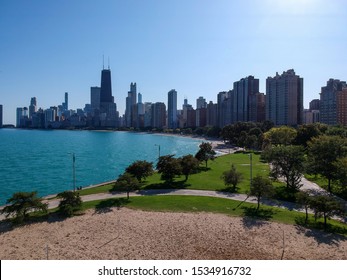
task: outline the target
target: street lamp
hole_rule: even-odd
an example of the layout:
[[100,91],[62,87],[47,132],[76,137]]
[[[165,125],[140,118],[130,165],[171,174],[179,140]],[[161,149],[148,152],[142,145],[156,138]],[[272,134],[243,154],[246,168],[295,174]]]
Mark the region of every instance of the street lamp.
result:
[[155,144],[155,146],[158,146],[158,156],[159,154],[158,159],[159,161],[160,156],[160,145],[159,144]]
[[250,162],[250,186],[252,186],[252,153],[249,154]]

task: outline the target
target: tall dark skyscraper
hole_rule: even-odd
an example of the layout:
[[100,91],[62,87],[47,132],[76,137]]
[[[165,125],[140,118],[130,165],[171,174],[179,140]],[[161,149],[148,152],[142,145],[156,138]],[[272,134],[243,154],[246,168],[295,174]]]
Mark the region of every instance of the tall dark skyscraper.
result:
[[100,103],[110,103],[114,102],[112,94],[111,76],[111,72],[110,69],[103,69],[101,73],[101,82],[100,99]]

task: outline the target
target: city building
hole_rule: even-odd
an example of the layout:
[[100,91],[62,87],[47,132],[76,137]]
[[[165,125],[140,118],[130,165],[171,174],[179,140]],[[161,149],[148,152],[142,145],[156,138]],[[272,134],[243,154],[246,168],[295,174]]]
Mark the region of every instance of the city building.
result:
[[62,104],[64,112],[65,111],[69,110],[68,109],[68,92],[65,92],[64,98],[64,102]]
[[262,93],[256,92],[258,93],[253,93],[249,95],[248,100],[248,109],[249,107],[248,114],[248,121],[255,122],[261,122],[265,121],[266,110],[264,109],[266,108],[265,101],[265,97],[264,93]]
[[164,103],[162,102],[155,102],[157,103],[151,104],[151,127],[159,129],[161,129],[165,128],[166,124],[166,107]]
[[340,91],[337,92],[337,123],[340,125],[347,126],[347,86]]
[[320,99],[320,122],[326,124],[330,125],[334,125],[338,124],[337,103],[337,93],[343,91],[347,86],[345,81],[341,81],[337,79],[328,79],[326,86],[321,88]]
[[[245,122],[250,120],[250,107],[249,101],[250,95],[253,95],[259,93],[259,79],[255,79],[254,76],[249,76],[240,80],[241,81],[234,82],[233,89],[233,110],[232,108],[233,115],[232,122],[239,122],[237,121]],[[257,101],[256,97],[253,101]],[[253,108],[257,108],[254,105]]]
[[206,99],[201,96],[196,100],[196,109],[204,108],[208,108],[207,107]]
[[36,97],[32,97],[30,102],[29,109],[29,119],[32,119],[33,114],[35,114],[37,110],[37,102]]
[[277,72],[275,77],[268,77],[266,80],[266,120],[270,120],[276,125],[281,125],[296,126],[303,123],[303,78],[295,74],[294,70],[292,68],[280,75]]
[[218,105],[210,101],[207,106],[207,111],[206,115],[207,121],[206,119],[207,125],[208,126],[218,126]]
[[90,88],[90,93],[91,107],[92,111],[101,109],[100,108],[100,94],[101,88],[97,86],[95,86]]
[[168,128],[172,129],[176,129],[178,127],[177,108],[177,94],[176,90],[173,89],[168,92]]
[[3,125],[3,105],[0,104],[0,129]]
[[310,101],[309,106],[309,110],[320,110],[320,99],[312,99],[314,100]]

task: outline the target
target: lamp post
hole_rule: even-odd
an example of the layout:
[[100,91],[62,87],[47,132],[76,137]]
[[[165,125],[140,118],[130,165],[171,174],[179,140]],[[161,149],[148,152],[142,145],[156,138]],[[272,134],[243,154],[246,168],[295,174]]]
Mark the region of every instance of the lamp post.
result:
[[252,153],[249,154],[250,162],[250,187],[252,184]]
[[158,161],[160,157],[160,145],[159,144],[155,144],[155,146],[158,146]]

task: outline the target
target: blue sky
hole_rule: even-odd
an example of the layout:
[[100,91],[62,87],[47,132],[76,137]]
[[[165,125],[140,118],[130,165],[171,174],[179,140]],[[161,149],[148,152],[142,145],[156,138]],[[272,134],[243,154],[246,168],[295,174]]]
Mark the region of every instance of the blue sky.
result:
[[137,82],[138,91],[142,93],[144,102],[167,102],[167,91],[177,89],[179,108],[185,97],[195,107],[197,97],[202,96],[214,102],[219,91],[232,89],[233,82],[251,74],[260,79],[260,90],[265,93],[265,79],[292,68],[304,79],[304,105],[314,98],[319,98],[320,89],[329,78],[347,80],[347,37],[346,33],[347,19],[346,1],[340,0],[159,0],[74,0],[47,1],[39,0],[0,0],[0,102],[4,107],[4,123],[15,123],[15,108],[28,106],[31,97],[37,97],[38,106],[44,108],[62,103],[65,91],[69,92],[70,108],[83,108],[85,103],[90,103],[90,86],[100,86],[103,53],[105,57],[105,68],[109,57],[112,74],[113,92],[120,113],[124,114],[125,100],[131,82]]

